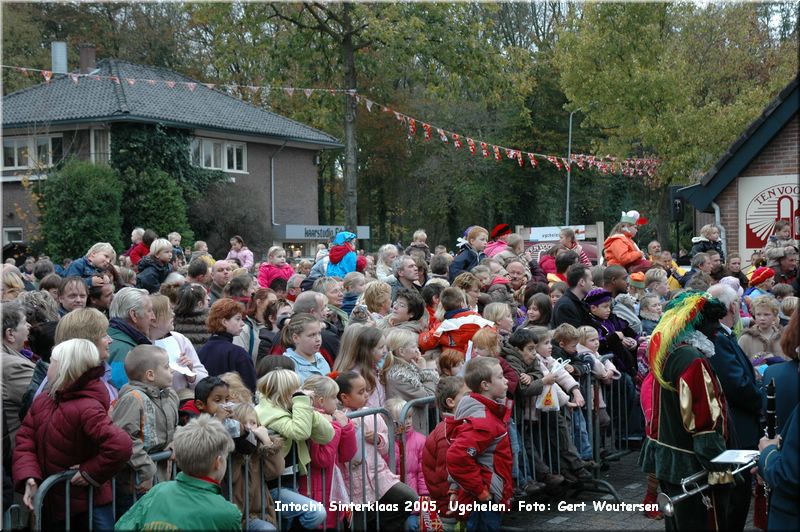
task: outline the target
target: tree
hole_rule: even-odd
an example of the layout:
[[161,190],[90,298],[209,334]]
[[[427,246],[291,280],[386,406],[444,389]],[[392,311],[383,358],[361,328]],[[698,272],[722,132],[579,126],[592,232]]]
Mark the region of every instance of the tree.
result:
[[581,19],[562,27],[556,48],[556,60],[560,67],[560,83],[573,108],[582,108],[586,117],[583,125],[599,127],[604,135],[593,142],[596,152],[621,156],[655,156],[661,161],[656,178],[649,183],[652,193],[642,196],[641,205],[657,222],[659,240],[668,237],[667,185],[694,183],[763,109],[768,102],[798,71],[796,17],[789,24],[795,30],[786,32],[785,16],[779,32],[770,31],[770,22],[757,4],[709,4],[702,8],[689,4],[647,3],[625,4],[584,4]]
[[98,242],[109,242],[119,253],[122,249],[122,218],[121,213],[122,187],[117,172],[107,166],[94,164],[73,159],[67,162],[62,169],[49,175],[46,183],[44,195],[44,211],[42,219],[42,229],[47,253],[56,261],[83,256],[92,245]]
[[124,234],[139,226],[154,230],[160,237],[164,237],[174,230],[180,233],[184,242],[193,243],[194,237],[187,218],[187,206],[180,188],[175,179],[162,170],[150,167],[139,172],[129,167],[122,173],[123,193],[124,200],[121,210],[123,221],[122,226]]

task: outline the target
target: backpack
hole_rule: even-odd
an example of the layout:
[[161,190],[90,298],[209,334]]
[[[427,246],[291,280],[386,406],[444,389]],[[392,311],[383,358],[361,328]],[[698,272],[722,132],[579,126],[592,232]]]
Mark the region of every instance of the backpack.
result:
[[20,421],[23,421],[35,397],[36,392],[47,375],[49,364],[43,360],[39,360],[36,364],[32,378],[22,397],[19,412],[19,417]]

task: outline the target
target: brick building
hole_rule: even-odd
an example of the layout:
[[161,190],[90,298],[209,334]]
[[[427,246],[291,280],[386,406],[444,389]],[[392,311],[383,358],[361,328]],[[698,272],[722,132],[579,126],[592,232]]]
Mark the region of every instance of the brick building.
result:
[[190,155],[191,165],[226,172],[228,180],[221,194],[210,202],[211,219],[221,218],[232,210],[247,214],[247,222],[229,232],[222,230],[202,236],[212,251],[226,252],[230,235],[240,233],[259,259],[273,242],[280,242],[288,249],[312,254],[317,241],[326,240],[287,231],[287,227],[318,227],[318,157],[321,150],[336,150],[342,147],[338,140],[324,132],[228,95],[224,90],[194,80],[174,71],[112,59],[95,62],[93,46],[81,49],[81,68],[67,74],[56,74],[47,82],[3,96],[2,134],[3,138],[2,185],[2,243],[27,242],[38,232],[39,226],[29,193],[22,183],[43,180],[67,158],[72,156],[98,164],[108,164],[113,155],[112,146],[116,128],[129,124],[162,125],[191,135]]
[[785,219],[790,221],[795,240],[800,238],[800,195],[798,150],[800,146],[800,120],[797,113],[800,108],[800,77],[796,77],[766,108],[763,112],[729,148],[699,183],[679,190],[679,194],[695,208],[694,221],[696,235],[701,227],[709,222],[721,225],[726,255],[739,254],[746,265],[752,251],[763,248],[772,233],[776,220]]

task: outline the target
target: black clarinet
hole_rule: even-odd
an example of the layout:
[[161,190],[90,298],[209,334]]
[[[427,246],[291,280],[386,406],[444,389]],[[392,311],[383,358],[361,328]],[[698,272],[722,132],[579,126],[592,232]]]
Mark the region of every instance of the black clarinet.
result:
[[765,434],[767,438],[774,439],[777,433],[776,426],[776,407],[775,386],[774,377],[768,384],[766,388],[766,396],[767,400],[766,413],[766,421]]

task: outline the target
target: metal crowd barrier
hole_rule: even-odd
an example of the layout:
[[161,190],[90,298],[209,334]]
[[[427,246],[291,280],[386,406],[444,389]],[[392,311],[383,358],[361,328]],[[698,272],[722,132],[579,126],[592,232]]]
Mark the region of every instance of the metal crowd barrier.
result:
[[12,504],[3,514],[3,524],[2,526],[3,530],[10,530],[24,527],[24,523],[22,521],[22,514],[23,516],[22,507],[18,504]]
[[[420,415],[425,421],[425,425],[428,429],[422,434],[427,437],[433,430],[440,418],[440,413],[438,408],[435,403],[435,396],[429,396],[408,401],[401,410],[398,421],[392,426],[404,426],[409,416]],[[399,454],[400,462],[395,470],[400,476],[402,482],[406,482],[406,478],[408,473],[406,459],[406,431],[402,430],[399,442]],[[435,415],[433,419],[430,416]]]
[[[585,419],[594,462],[600,463],[601,434],[591,386],[596,383],[587,367],[579,381],[586,405],[569,413],[563,404],[558,411],[538,412],[538,420],[534,420],[534,409],[538,396],[524,397],[518,396],[515,402],[513,416],[518,434],[519,453],[514,454],[517,459],[514,469],[517,473],[517,485],[521,488],[530,480],[537,479],[537,469],[543,474],[542,463],[551,473],[561,474],[562,455],[566,453],[574,454],[580,457],[571,416],[583,415]],[[621,503],[621,498],[611,484],[598,478],[598,470],[592,470],[592,478],[579,481],[573,488],[575,494],[584,491],[595,491],[609,494]],[[563,440],[571,437],[572,441]]]

